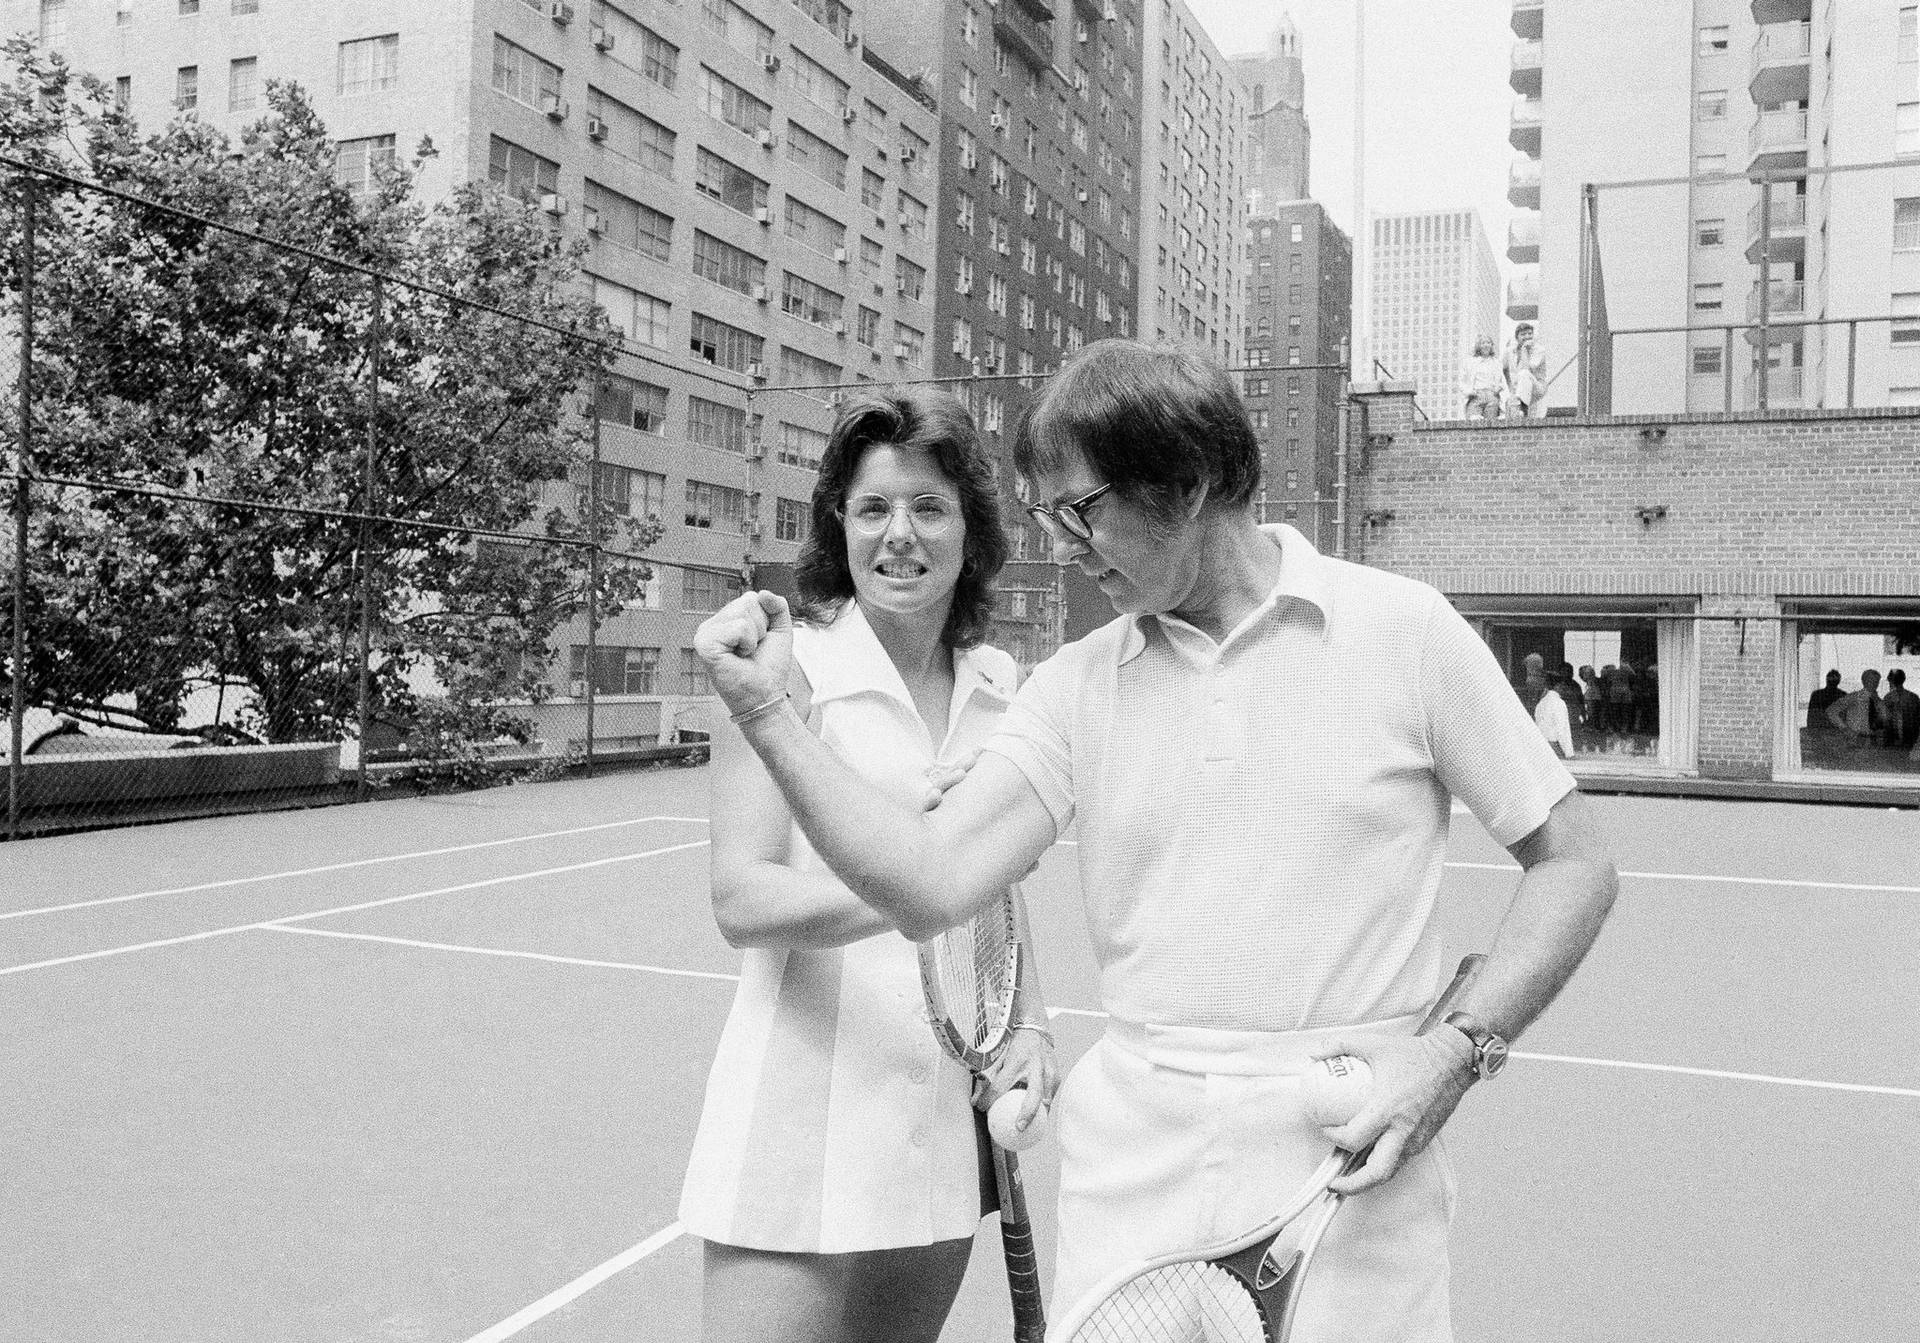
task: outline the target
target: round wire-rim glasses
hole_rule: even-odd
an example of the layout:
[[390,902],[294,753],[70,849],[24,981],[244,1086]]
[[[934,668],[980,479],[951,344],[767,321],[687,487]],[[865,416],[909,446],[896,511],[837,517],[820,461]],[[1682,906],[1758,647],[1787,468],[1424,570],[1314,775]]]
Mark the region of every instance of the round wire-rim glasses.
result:
[[1051,535],[1060,540],[1070,539],[1084,541],[1091,539],[1092,528],[1083,511],[1104,496],[1113,487],[1110,481],[1077,498],[1057,504],[1039,503],[1029,505],[1026,511]]
[[849,499],[838,512],[845,526],[863,536],[879,535],[889,528],[896,513],[906,507],[912,528],[921,536],[932,537],[946,533],[961,510],[954,500],[937,494],[927,493],[908,499],[890,500],[878,494],[863,494]]

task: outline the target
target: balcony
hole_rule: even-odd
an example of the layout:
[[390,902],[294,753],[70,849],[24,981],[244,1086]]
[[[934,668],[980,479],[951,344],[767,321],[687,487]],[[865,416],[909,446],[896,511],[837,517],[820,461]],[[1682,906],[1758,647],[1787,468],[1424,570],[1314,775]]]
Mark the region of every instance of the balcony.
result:
[[1811,20],[1812,0],[1751,0],[1750,6],[1754,23],[1762,25],[1793,22],[1805,22]]
[[1753,49],[1749,88],[1754,102],[1759,106],[1809,101],[1810,83],[1811,24],[1806,22],[1767,25],[1759,29]]
[[[1803,405],[1805,396],[1805,368],[1797,366],[1784,366],[1766,369],[1767,404],[1769,408]],[[1755,407],[1760,406],[1758,369],[1749,371],[1745,380],[1747,405]]]
[[1510,203],[1518,207],[1528,209],[1538,209],[1540,202],[1541,165],[1538,159],[1522,155],[1515,157],[1510,167],[1507,197]]
[[1760,112],[1753,123],[1749,137],[1749,172],[1805,166],[1807,160],[1809,115],[1805,109],[1774,109]]
[[1517,321],[1536,321],[1539,316],[1539,303],[1540,281],[1538,264],[1518,267],[1508,285],[1505,312],[1508,317]]
[[[1772,193],[1766,252],[1768,261],[1798,264],[1805,258],[1808,215],[1808,197],[1777,186]],[[1746,257],[1750,262],[1758,262],[1762,255],[1762,202],[1757,200],[1748,213]]]
[[1043,72],[1053,63],[1053,32],[1051,19],[1035,19],[1028,4],[1007,2],[997,5],[993,12],[993,26],[995,34],[1036,71]]
[[[1768,319],[1770,324],[1805,316],[1806,282],[1799,280],[1771,280],[1765,287],[1768,299]],[[1746,309],[1747,318],[1752,323],[1760,319],[1762,286],[1756,283],[1749,292]]]
[[1512,107],[1509,140],[1514,148],[1531,155],[1538,156],[1540,152],[1543,120],[1543,104],[1539,98],[1522,97],[1515,100]]
[[1510,221],[1506,253],[1509,260],[1518,263],[1532,263],[1538,261],[1541,232],[1541,215],[1536,211],[1530,211],[1516,216]]
[[1542,88],[1543,44],[1540,39],[1520,40],[1512,45],[1510,67],[1510,85],[1516,93],[1531,98],[1539,98]]
[[1511,17],[1511,27],[1516,36],[1526,39],[1538,39],[1542,36],[1544,24],[1544,0],[1514,0]]

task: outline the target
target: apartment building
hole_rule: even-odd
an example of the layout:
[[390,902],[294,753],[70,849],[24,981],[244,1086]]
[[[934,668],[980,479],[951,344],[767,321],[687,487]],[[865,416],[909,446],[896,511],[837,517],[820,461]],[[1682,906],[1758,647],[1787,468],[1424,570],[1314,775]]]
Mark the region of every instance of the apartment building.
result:
[[[690,645],[698,621],[738,592],[756,563],[793,559],[808,527],[808,498],[840,388],[932,374],[941,123],[934,94],[870,44],[853,10],[835,0],[727,0],[622,6],[598,0],[472,0],[452,23],[425,8],[353,1],[322,7],[254,0],[41,0],[27,24],[75,64],[107,78],[147,126],[183,110],[232,131],[258,115],[266,78],[301,82],[339,142],[339,179],[359,187],[382,160],[411,159],[424,139],[437,151],[421,168],[420,194],[431,201],[462,180],[491,179],[589,242],[586,283],[625,338],[626,349],[598,400],[599,494],[629,512],[666,523],[654,580],[642,599],[600,625],[591,662],[584,622],[561,633],[556,690],[607,697],[706,693],[706,676]],[[585,475],[552,486],[556,502],[576,504],[589,486]]]
[[1235,367],[1244,357],[1245,293],[1242,236],[1246,218],[1248,185],[1244,158],[1250,101],[1228,60],[1186,6],[1177,0],[1146,0],[1141,153],[1146,175],[1139,253],[1153,280],[1140,286],[1139,327],[1157,340],[1191,346]]
[[[1599,336],[1589,386],[1593,408],[1624,412],[1906,404],[1920,397],[1920,233],[1920,65],[1916,65],[1916,6],[1906,0],[1628,0],[1606,7],[1515,3],[1513,162],[1509,199],[1524,210],[1510,225],[1508,256],[1521,264],[1509,296],[1509,315],[1537,309],[1549,348],[1573,352],[1581,322],[1582,192],[1588,184],[1635,183],[1596,191],[1588,231],[1598,241],[1599,290],[1590,285],[1586,312]],[[1575,405],[1579,380],[1570,373],[1550,390],[1551,405]]]
[[[1500,278],[1493,252],[1477,210],[1455,209],[1373,216],[1369,300],[1372,352],[1380,377],[1417,384],[1417,405],[1430,420],[1462,417],[1461,380],[1476,339],[1486,337],[1501,342]],[[1542,335],[1552,371],[1568,356],[1556,353],[1552,329]]]

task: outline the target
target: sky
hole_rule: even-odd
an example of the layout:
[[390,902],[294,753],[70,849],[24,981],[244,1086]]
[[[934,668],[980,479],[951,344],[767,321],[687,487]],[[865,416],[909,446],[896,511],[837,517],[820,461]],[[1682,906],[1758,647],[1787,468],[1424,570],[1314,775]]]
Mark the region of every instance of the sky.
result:
[[[1368,213],[1475,206],[1503,271],[1506,230],[1512,210],[1505,198],[1508,168],[1514,154],[1506,139],[1514,93],[1509,86],[1511,0],[1364,0],[1366,19],[1365,78],[1365,193]],[[1310,189],[1344,231],[1353,232],[1354,13],[1361,0],[1185,0],[1225,55],[1262,51],[1282,12],[1289,13],[1302,38],[1307,110],[1312,133]]]

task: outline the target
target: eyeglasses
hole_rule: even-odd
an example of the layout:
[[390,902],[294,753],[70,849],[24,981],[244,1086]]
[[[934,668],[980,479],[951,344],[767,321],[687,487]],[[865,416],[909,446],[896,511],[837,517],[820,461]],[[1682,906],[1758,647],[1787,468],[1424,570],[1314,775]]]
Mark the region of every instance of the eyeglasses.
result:
[[1031,504],[1026,510],[1054,540],[1090,540],[1093,530],[1085,515],[1085,510],[1104,496],[1113,487],[1110,481],[1075,499],[1055,505],[1044,503]]
[[911,526],[919,534],[930,538],[945,533],[959,514],[959,506],[955,501],[936,494],[923,494],[908,500],[892,500],[876,494],[865,494],[851,498],[839,513],[845,525],[860,535],[871,536],[886,532],[899,508],[907,509]]

